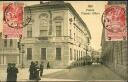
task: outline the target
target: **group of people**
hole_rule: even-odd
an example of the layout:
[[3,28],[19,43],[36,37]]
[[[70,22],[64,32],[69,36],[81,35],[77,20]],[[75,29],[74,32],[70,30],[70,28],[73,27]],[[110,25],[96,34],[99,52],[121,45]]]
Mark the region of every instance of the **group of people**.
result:
[[43,69],[44,67],[43,63],[42,61],[40,65],[39,66],[38,61],[34,62],[32,61],[29,69],[30,75],[29,76],[29,80],[41,80],[40,75],[41,77],[43,73]]
[[[29,76],[29,80],[36,80],[36,81],[41,80],[40,76],[41,78],[43,74],[44,64],[42,61],[41,64],[38,64],[38,61],[33,62],[32,60],[30,67],[29,68],[29,74],[30,72]],[[15,63],[8,63],[7,72],[7,82],[11,82],[9,81],[16,82],[17,80],[17,75],[19,71],[18,72],[18,68],[17,68]],[[49,61],[47,64],[47,68],[49,69],[50,68]]]
[[[42,61],[40,65],[39,66],[38,61],[33,62],[32,60],[30,67],[29,68],[30,75],[29,76],[29,80],[41,80],[40,76],[41,78],[43,74],[44,64]],[[49,61],[47,64],[47,67],[49,70],[50,66]]]
[[13,82],[16,82],[17,78],[18,68],[17,68],[15,63],[9,63],[7,69],[7,82],[11,82],[9,81]]

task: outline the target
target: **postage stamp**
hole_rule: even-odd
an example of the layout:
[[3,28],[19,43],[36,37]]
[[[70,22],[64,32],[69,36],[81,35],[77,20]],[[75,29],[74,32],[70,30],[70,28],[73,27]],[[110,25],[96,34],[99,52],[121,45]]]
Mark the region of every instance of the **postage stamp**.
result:
[[123,5],[106,5],[105,8],[105,10],[103,14],[103,20],[105,31],[105,35],[106,41],[115,41],[126,40],[127,39],[127,35],[126,20],[126,9],[124,8],[127,8]]
[[23,18],[23,12],[24,4],[22,3],[3,3],[3,38],[18,38],[22,36],[22,34],[23,28],[22,30],[23,24],[22,26]]

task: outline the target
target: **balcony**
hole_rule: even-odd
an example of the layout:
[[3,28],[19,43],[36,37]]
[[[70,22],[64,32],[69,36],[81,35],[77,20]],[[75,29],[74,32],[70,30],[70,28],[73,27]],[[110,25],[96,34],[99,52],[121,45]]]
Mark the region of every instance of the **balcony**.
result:
[[38,37],[38,40],[48,40],[48,37]]
[[21,43],[37,43],[41,41],[42,43],[42,41],[45,42],[61,42],[74,43],[74,39],[72,38],[69,37],[71,36],[44,36],[40,37],[42,36],[38,37],[26,38],[25,38],[21,40]]
[[21,43],[35,43],[37,39],[36,38],[36,37],[29,38],[25,37],[26,38],[21,39]]
[[74,40],[71,40],[69,36],[46,36],[48,37],[44,36],[46,37],[37,37],[38,42],[39,41],[43,41],[56,42],[70,42]]
[[11,54],[19,54],[19,49],[17,48],[1,48],[0,50],[0,54],[6,54],[4,55]]

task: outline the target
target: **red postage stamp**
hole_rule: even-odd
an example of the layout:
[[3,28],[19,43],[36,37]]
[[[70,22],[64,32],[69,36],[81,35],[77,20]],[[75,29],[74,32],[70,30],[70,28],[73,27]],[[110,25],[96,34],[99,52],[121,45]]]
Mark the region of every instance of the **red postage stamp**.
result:
[[127,39],[127,35],[126,20],[126,7],[123,5],[106,5],[104,15],[104,20],[105,34],[106,41],[115,41],[126,40]]
[[24,6],[23,3],[3,3],[3,18],[4,16],[3,21],[3,38],[12,38],[10,39],[16,38],[20,38],[22,35],[22,29],[23,15],[23,10]]

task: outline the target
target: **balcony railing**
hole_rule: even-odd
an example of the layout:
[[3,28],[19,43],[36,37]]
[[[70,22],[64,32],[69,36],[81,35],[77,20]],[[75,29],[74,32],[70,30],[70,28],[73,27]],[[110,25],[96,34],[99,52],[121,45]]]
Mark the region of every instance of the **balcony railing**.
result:
[[25,38],[20,42],[25,43],[36,43],[37,41],[37,43],[41,41],[42,43],[42,41],[47,42],[47,41],[50,42],[65,42],[78,45],[78,47],[80,43],[81,44],[80,47],[84,47],[84,44],[83,43],[76,40],[74,40],[74,38],[69,37],[71,36],[41,36],[39,37]]
[[48,37],[38,37],[38,40],[48,40]]

